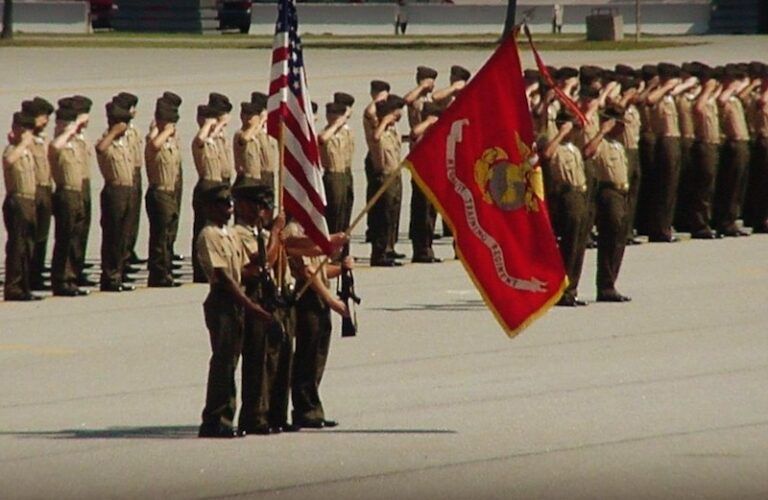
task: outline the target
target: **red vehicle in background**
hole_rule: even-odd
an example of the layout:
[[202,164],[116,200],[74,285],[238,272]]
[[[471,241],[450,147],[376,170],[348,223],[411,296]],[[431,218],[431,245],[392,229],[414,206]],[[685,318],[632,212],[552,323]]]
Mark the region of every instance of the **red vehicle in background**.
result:
[[111,29],[111,17],[113,9],[115,8],[113,0],[89,0],[90,6],[91,25],[93,29]]

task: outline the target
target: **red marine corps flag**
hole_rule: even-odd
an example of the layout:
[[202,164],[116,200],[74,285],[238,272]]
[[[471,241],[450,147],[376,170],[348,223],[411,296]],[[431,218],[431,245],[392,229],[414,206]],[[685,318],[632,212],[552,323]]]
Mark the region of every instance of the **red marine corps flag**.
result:
[[567,284],[567,278],[551,227],[545,202],[542,174],[534,148],[533,127],[525,95],[520,62],[515,39],[509,36],[419,143],[413,148],[406,161],[416,181],[454,230],[457,251],[464,265],[487,304],[510,337],[514,336],[559,300]]

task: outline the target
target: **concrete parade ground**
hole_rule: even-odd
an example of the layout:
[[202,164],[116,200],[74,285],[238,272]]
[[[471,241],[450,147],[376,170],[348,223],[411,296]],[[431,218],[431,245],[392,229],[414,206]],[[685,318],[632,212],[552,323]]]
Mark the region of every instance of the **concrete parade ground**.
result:
[[[208,287],[188,284],[176,289],[140,289],[124,294],[94,293],[85,298],[51,298],[35,303],[0,303],[0,498],[107,498],[460,499],[768,498],[768,236],[633,246],[628,248],[618,286],[633,302],[553,309],[513,341],[504,336],[444,238],[434,244],[444,264],[411,264],[395,269],[369,268],[361,227],[354,235],[352,253],[361,259],[356,286],[364,301],[358,311],[360,331],[356,338],[341,339],[336,318],[330,360],[321,389],[327,416],[341,422],[335,429],[229,440],[197,439],[210,351],[201,305]],[[189,146],[195,131],[194,109],[212,91],[226,93],[236,105],[267,85],[269,50],[93,49],[3,48],[0,52],[0,118],[5,133],[21,101],[39,94],[51,101],[77,92],[95,100],[89,136],[96,139],[106,127],[103,104],[122,89],[141,97],[136,125],[146,132],[156,98],[166,89],[184,97],[179,130],[183,141],[186,198],[177,250],[188,255],[192,228],[191,194],[195,179]],[[357,141],[355,184],[358,209],[365,196],[361,115],[371,78],[387,79],[401,95],[413,86],[415,67],[421,63],[439,69],[438,85],[445,84],[452,63],[477,71],[489,54],[484,50],[317,50],[305,52],[312,98],[323,106],[338,89],[358,98],[352,124]],[[547,64],[562,65],[701,61],[712,64],[764,58],[768,44],[766,37],[712,37],[703,45],[647,51],[543,53]],[[580,289],[582,297],[594,301],[595,251],[589,250]],[[101,234],[96,201],[88,257],[97,267]],[[410,187],[406,173],[400,251],[411,255],[406,233]],[[148,222],[143,216],[138,252],[146,257]],[[94,164],[94,201],[103,183]],[[4,261],[5,230],[0,230],[0,261]],[[529,52],[522,53],[525,66],[533,65]]]

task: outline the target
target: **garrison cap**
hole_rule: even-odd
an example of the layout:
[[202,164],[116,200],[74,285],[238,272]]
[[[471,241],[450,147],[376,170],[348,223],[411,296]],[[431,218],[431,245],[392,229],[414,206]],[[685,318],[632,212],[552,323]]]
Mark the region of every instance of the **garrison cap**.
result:
[[263,107],[256,103],[250,102],[241,102],[241,115],[247,116],[249,117],[260,114],[263,110]]
[[429,67],[423,66],[417,66],[416,77],[417,83],[425,79],[434,79],[438,77],[438,72],[434,69]]
[[266,207],[270,209],[274,208],[274,191],[272,187],[251,181],[247,179],[232,189],[232,195],[235,199],[249,201]]
[[251,92],[251,103],[255,105],[258,109],[258,113],[260,113],[266,109],[268,104],[268,97],[266,94],[259,92]]
[[400,97],[391,93],[386,100],[378,102],[376,106],[376,112],[378,117],[381,118],[395,111],[403,108],[406,104],[404,100]]
[[743,79],[747,77],[747,73],[738,65],[732,65],[728,64],[725,68],[723,76],[728,79],[739,80]]
[[214,118],[218,118],[219,114],[216,110],[211,107],[204,104],[197,107],[197,117],[207,119]]
[[14,126],[20,127],[27,130],[31,130],[35,128],[35,117],[31,115],[21,112],[16,112],[13,116],[12,122]]
[[532,81],[530,82],[536,81],[540,78],[540,74],[538,70],[529,69],[525,69],[523,73],[523,76],[526,81]]
[[344,106],[351,107],[353,106],[355,101],[354,97],[349,94],[342,92],[336,92],[333,96],[333,102],[343,104]]
[[132,118],[130,111],[128,109],[124,108],[113,102],[110,102],[105,105],[108,119],[115,123],[129,123]]
[[579,68],[580,78],[583,81],[593,81],[596,79],[600,78],[601,74],[603,70],[597,66],[589,65],[584,65]]
[[93,101],[89,98],[85,96],[80,95],[76,95],[72,97],[73,101],[73,107],[81,114],[90,113],[93,105]]
[[70,107],[71,108],[64,107],[60,107],[56,112],[56,120],[67,122],[74,122],[77,118],[78,114],[76,110]]
[[635,89],[639,88],[639,81],[635,78],[631,76],[623,75],[619,75],[617,80],[621,86],[622,91],[626,91],[630,89]]
[[381,80],[372,80],[370,83],[371,94],[372,93],[389,92],[391,88],[389,83]]
[[763,77],[766,64],[756,61],[754,61],[749,63],[748,67],[748,71],[750,78],[759,78]]
[[658,63],[658,74],[661,79],[665,79],[679,78],[681,74],[681,70],[679,66],[669,63]]
[[390,94],[387,98],[386,102],[390,103],[391,106],[393,106],[393,109],[400,109],[406,106],[406,102],[403,98],[399,96],[394,94]]
[[137,106],[139,100],[137,96],[133,94],[126,92],[121,92],[113,97],[113,102],[126,109]]
[[710,66],[703,65],[698,68],[697,73],[698,71],[697,77],[701,80],[705,82],[713,78],[715,74],[714,70]]
[[162,106],[157,108],[155,112],[155,120],[170,123],[177,123],[180,118],[178,111],[176,108]]
[[224,202],[231,201],[231,193],[229,185],[225,183],[217,184],[207,189],[200,194],[204,202],[210,204],[218,202]]
[[216,111],[220,115],[225,114],[231,112],[233,106],[230,101],[228,97],[220,93],[212,92],[209,96],[208,106]]
[[451,81],[466,81],[470,79],[471,73],[465,68],[461,66],[455,65],[451,67],[450,73],[450,77]]
[[635,74],[635,70],[631,67],[627,65],[623,64],[617,64],[615,67],[615,72],[620,75],[629,76],[634,76]]
[[347,106],[341,103],[335,102],[331,102],[326,104],[326,114],[337,115],[344,115],[347,110]]
[[74,109],[76,107],[75,103],[76,101],[74,97],[66,97],[58,100],[57,103],[59,108],[70,108]]
[[42,115],[48,116],[50,113],[47,108],[42,105],[43,104],[34,100],[24,100],[21,105],[21,111],[25,114],[35,117],[44,116]]
[[166,100],[162,97],[161,97],[156,100],[156,104],[155,109],[156,111],[160,109],[168,109],[178,111],[178,106],[174,105],[171,101]]
[[55,109],[53,105],[50,102],[43,98],[38,96],[34,98],[30,101],[28,101],[32,103],[33,114],[34,116],[49,115],[53,113]]
[[555,79],[560,80],[565,80],[573,78],[577,78],[579,76],[579,72],[574,67],[562,67],[557,70],[554,75],[553,75]]
[[425,102],[422,109],[422,115],[424,118],[432,116],[439,117],[442,113],[443,109],[440,106],[433,102]]
[[161,98],[174,106],[178,108],[183,102],[182,98],[178,95],[170,91],[165,91]]
[[611,70],[605,70],[601,72],[601,78],[607,82],[617,81],[618,76],[619,76],[615,71]]
[[648,81],[659,75],[658,69],[655,65],[647,64],[642,66],[640,71],[642,79],[647,82]]

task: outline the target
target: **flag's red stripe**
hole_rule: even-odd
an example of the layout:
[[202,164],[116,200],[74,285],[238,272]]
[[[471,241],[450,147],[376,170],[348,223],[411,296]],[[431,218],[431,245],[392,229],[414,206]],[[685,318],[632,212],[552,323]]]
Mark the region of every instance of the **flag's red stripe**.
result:
[[313,186],[305,174],[302,167],[294,156],[289,153],[288,149],[285,150],[284,159],[285,166],[306,193],[309,199],[317,211],[324,215],[325,212],[325,206],[315,186]]
[[[317,147],[317,143],[311,133],[311,128],[308,123],[306,128],[310,129],[310,137],[306,137],[298,121],[298,117],[294,116],[288,107],[288,113],[285,120],[286,127],[290,130],[299,142],[301,147],[304,151],[305,155],[312,165],[316,166],[319,165],[319,152]],[[306,116],[303,116],[304,121],[306,121]]]
[[285,192],[284,199],[285,208],[299,223],[305,229],[305,234],[321,248],[326,255],[330,255],[333,250],[328,235],[324,234],[319,228],[317,228],[309,215],[297,201],[287,192]]

